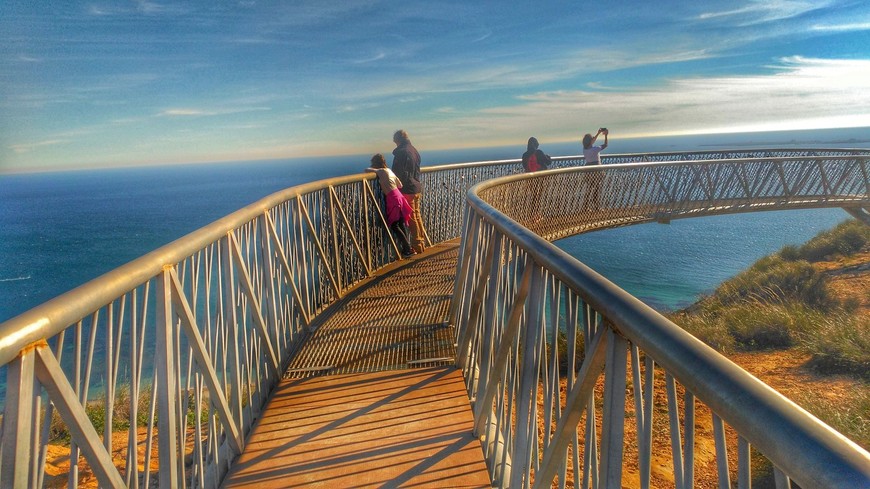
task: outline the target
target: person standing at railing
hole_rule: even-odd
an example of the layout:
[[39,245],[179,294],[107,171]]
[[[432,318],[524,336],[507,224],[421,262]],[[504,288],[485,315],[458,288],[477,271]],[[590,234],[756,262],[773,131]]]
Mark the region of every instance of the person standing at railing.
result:
[[[539,147],[539,141],[534,137],[530,137],[527,144],[527,150],[522,156],[522,164],[524,171],[530,173],[548,169],[551,162],[551,157],[543,152]],[[541,218],[541,213],[540,202],[543,189],[543,184],[541,179],[534,179],[528,182],[530,186],[528,192],[531,203],[529,208],[531,213],[530,218],[532,222],[538,222]]]
[[371,166],[364,171],[376,173],[385,201],[385,212],[388,225],[396,239],[400,253],[406,258],[416,254],[409,243],[407,227],[412,214],[412,210],[404,195],[401,191],[402,184],[398,177],[387,166],[384,156],[378,152],[371,159]]
[[551,157],[539,149],[539,141],[534,137],[530,137],[527,146],[527,150],[522,157],[522,163],[523,167],[526,172],[533,172],[547,169],[551,162]]
[[[586,166],[601,165],[600,152],[607,148],[608,144],[608,136],[609,132],[607,128],[599,128],[597,132],[594,136],[588,133],[584,135],[582,143],[585,163]],[[594,174],[590,175],[589,190],[590,188],[590,196],[584,207],[589,208],[593,206],[597,209],[600,204],[599,197],[601,181],[603,177],[603,173],[597,172]],[[599,146],[595,146],[594,144],[600,134],[604,134],[604,143]]]
[[401,191],[409,203],[412,210],[410,221],[410,236],[412,245],[415,252],[420,253],[425,250],[425,230],[420,210],[423,188],[421,180],[420,164],[421,160],[419,153],[412,144],[406,131],[397,129],[393,136],[393,140],[396,145],[393,154],[392,170],[402,183]]

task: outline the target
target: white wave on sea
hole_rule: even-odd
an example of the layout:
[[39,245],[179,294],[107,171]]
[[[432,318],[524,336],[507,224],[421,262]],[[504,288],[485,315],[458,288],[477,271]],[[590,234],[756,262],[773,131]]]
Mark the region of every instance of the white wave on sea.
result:
[[0,278],[0,282],[9,282],[27,280],[31,279],[31,276],[22,276],[24,277],[4,278]]

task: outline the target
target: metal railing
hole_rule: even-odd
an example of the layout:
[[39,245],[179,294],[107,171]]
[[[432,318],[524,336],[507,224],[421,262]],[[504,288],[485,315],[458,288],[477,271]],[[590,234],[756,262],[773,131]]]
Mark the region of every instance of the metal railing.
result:
[[[474,412],[475,434],[482,437],[485,455],[496,487],[524,487],[656,487],[669,478],[677,488],[694,488],[696,463],[715,464],[719,487],[730,488],[735,477],[740,488],[752,487],[751,447],[771,461],[777,487],[791,487],[792,480],[804,487],[870,487],[870,457],[868,453],[600,275],[545,240],[598,228],[703,215],[763,210],[839,206],[865,217],[870,206],[870,155],[858,155],[755,157],[736,160],[594,166],[503,177],[470,189],[451,318],[457,329],[457,363],[463,368]],[[656,454],[667,453],[673,466],[665,479],[660,479],[662,468],[655,470]],[[696,448],[701,440],[709,440],[710,451]],[[628,480],[623,467],[634,467]]]
[[[302,337],[311,321],[358,283],[397,258],[397,248],[384,225],[378,188],[371,176],[358,175],[310,183],[278,192],[20,315],[0,324],[0,366],[6,373],[0,446],[0,487],[39,487],[56,484],[49,477],[61,477],[68,487],[76,487],[89,471],[102,487],[147,487],[157,481],[162,487],[217,487],[244,445],[244,440],[287,364],[291,345]],[[467,189],[480,182],[521,171],[518,160],[509,160],[424,168],[423,214],[430,243],[457,238],[462,231]],[[49,444],[65,445],[72,467],[60,476],[45,473]],[[654,161],[687,158],[689,153],[610,156]],[[580,165],[581,157],[556,158],[555,167]]]
[[0,482],[1,487],[41,487],[47,483],[45,469],[48,445],[68,438],[71,467],[66,477],[67,487],[77,487],[81,478],[79,465],[92,472],[101,487],[149,487],[155,477],[161,487],[217,487],[236,456],[243,450],[246,436],[287,363],[291,344],[302,336],[312,319],[357,283],[398,257],[397,247],[385,229],[378,187],[370,176],[358,175],[312,183],[280,191],[0,325],[0,364],[6,367]]

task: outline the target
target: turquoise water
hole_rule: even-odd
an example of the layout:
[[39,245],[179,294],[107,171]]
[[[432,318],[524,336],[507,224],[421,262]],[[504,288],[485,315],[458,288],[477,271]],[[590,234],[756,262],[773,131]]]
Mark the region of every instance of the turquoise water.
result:
[[[367,165],[369,155],[217,164],[186,165],[14,175],[0,175],[0,322],[14,316],[282,188],[328,177],[357,173]],[[797,244],[849,217],[843,210],[831,209],[714,217],[673,222],[669,225],[648,224],[592,233],[558,241],[558,245],[655,308],[671,309],[687,305],[760,257],[787,244]],[[763,147],[870,147],[866,129],[846,131],[823,131],[624,140],[612,138],[609,153]],[[518,158],[525,149],[525,140],[516,146],[442,151],[421,151],[425,165],[482,160]],[[580,154],[579,142],[541,144],[551,156]]]
[[702,294],[707,294],[723,281],[746,268],[759,258],[776,251],[788,244],[801,245],[822,230],[829,229],[851,216],[841,209],[816,209],[810,210],[769,212],[718,216],[695,219],[676,220],[668,224],[644,224],[590,233],[560,240],[556,244],[647,304],[661,311],[670,311],[688,306]]

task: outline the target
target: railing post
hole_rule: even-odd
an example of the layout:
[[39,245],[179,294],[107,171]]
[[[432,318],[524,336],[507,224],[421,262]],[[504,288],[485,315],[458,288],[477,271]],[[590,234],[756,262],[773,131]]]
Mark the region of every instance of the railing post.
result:
[[34,373],[35,357],[33,349],[27,349],[7,366],[7,395],[2,425],[3,431],[2,465],[0,465],[0,487],[22,489],[30,488],[30,458],[33,453],[32,441],[34,414],[34,395],[36,390]]
[[276,285],[275,281],[280,280],[274,262],[274,254],[271,244],[271,236],[269,232],[270,223],[267,210],[259,217],[258,221],[261,259],[263,269],[262,273],[264,278],[262,286],[263,290],[263,295],[261,299],[267,311],[264,318],[267,324],[269,333],[269,341],[275,346],[278,365],[283,365],[284,360],[283,349],[279,348],[281,343],[278,317],[277,294],[275,293]]
[[161,487],[179,487],[179,471],[178,440],[177,398],[178,392],[176,366],[175,363],[176,357],[174,340],[175,334],[173,326],[170,271],[168,265],[157,279],[156,296],[156,337],[155,360],[155,386],[157,390],[159,470],[159,482]]
[[602,430],[602,446],[601,450],[603,483],[605,488],[621,488],[622,480],[623,451],[625,420],[625,401],[627,345],[627,341],[610,328],[605,331],[608,336],[606,365],[605,370],[605,385]]
[[510,487],[524,487],[528,484],[531,471],[532,444],[537,442],[537,426],[536,417],[540,351],[541,334],[542,324],[541,320],[544,310],[544,300],[546,292],[544,275],[545,271],[537,264],[531,261],[526,265],[533,268],[532,273],[528,306],[525,317],[526,321],[522,344],[521,376],[519,386],[517,412],[517,434],[514,440],[513,448],[510,452],[511,458],[515,465],[511,473]]
[[457,261],[457,270],[454,280],[454,291],[448,315],[448,323],[453,325],[458,329],[457,334],[461,336],[461,332],[467,321],[467,315],[460,316],[460,312],[466,305],[467,292],[472,282],[469,266],[477,247],[480,222],[476,214],[469,209],[465,217],[462,232],[463,237],[460,244]]
[[487,254],[490,260],[487,264],[489,269],[486,288],[487,292],[485,303],[483,307],[483,333],[481,341],[486,342],[486,346],[481,346],[481,354],[477,356],[477,364],[479,368],[477,382],[478,386],[476,392],[481,392],[480,384],[487,380],[492,358],[492,353],[495,340],[493,332],[497,319],[496,314],[497,307],[496,302],[502,296],[502,292],[499,288],[501,273],[501,264],[503,235],[497,231],[490,244],[492,252]]
[[[473,242],[470,252],[474,259],[469,258],[469,262],[467,266],[465,287],[462,294],[463,298],[461,303],[463,315],[463,320],[457,327],[458,342],[457,364],[463,367],[467,372],[472,368],[469,364],[469,357],[471,353],[471,339],[473,335],[473,330],[478,327],[477,322],[479,315],[480,307],[485,284],[486,273],[490,270],[483,265],[487,262],[487,258],[483,256],[483,250],[481,249],[486,241],[482,235],[486,231],[483,226],[479,224],[474,228]],[[481,269],[478,277],[474,274],[475,264]],[[493,249],[487,246],[486,255],[490,255]],[[469,385],[473,385],[476,379],[470,379]]]
[[242,404],[241,369],[241,356],[239,352],[239,325],[236,304],[236,287],[230,237],[228,232],[226,237],[221,240],[221,256],[222,314],[223,325],[226,330],[227,351],[225,361],[227,371],[225,382],[229,384],[230,397],[229,402],[233,417],[239,421],[242,434],[247,432],[244,420]]

